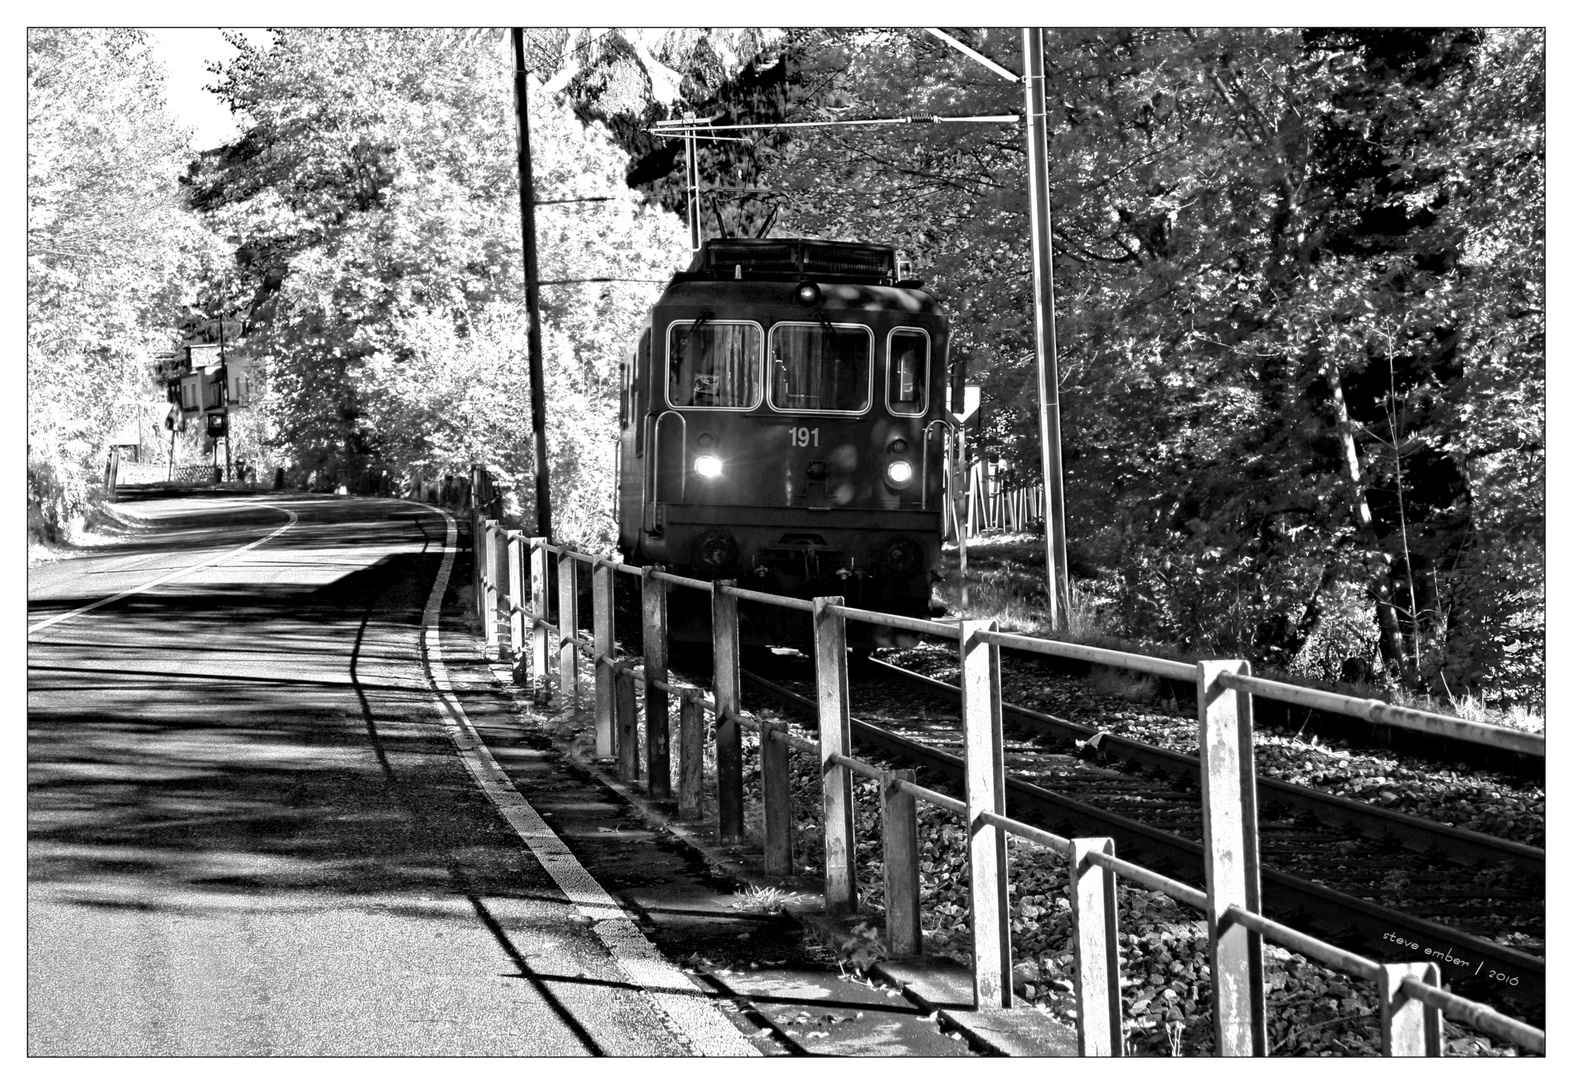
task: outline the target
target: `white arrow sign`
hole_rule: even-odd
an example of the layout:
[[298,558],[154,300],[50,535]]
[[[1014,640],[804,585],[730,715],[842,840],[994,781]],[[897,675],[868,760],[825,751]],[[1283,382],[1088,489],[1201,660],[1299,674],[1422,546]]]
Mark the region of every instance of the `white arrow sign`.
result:
[[949,409],[960,422],[966,422],[978,409],[980,404],[981,390],[980,385],[967,383],[963,388],[962,408],[957,407],[954,398],[953,387],[949,386]]

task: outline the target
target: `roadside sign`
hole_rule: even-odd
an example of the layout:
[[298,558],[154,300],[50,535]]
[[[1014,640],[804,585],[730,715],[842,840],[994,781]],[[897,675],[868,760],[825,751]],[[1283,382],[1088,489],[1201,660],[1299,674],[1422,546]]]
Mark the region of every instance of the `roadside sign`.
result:
[[980,406],[981,394],[981,388],[978,384],[966,383],[963,387],[962,402],[955,402],[954,387],[949,386],[949,409],[960,422],[967,422],[976,412]]

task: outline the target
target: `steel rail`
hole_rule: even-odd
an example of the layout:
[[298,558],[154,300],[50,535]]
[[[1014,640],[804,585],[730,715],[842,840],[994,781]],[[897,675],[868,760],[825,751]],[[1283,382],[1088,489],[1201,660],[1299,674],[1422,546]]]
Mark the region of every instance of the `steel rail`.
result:
[[1136,882],[1153,891],[1159,892],[1200,910],[1207,910],[1208,897],[1205,892],[1186,883],[1158,873],[1146,867],[1097,851],[1089,851],[1085,857],[1091,863],[1113,872],[1121,878]]
[[1065,838],[1007,816],[984,810],[976,814],[975,820],[981,823],[994,825],[1002,831],[1031,841],[1036,844],[1060,855],[1067,856],[1071,853],[1071,841]]
[[1251,693],[1258,696],[1352,716],[1377,724],[1444,736],[1453,739],[1539,757],[1545,756],[1545,737],[1539,735],[1371,700],[1236,673],[1223,673],[1216,678],[1222,686]]
[[1021,651],[1059,658],[1078,660],[1145,673],[1191,683],[1196,679],[1196,665],[1162,658],[1074,644],[1048,639],[1031,637],[999,631],[981,631],[975,635],[979,641]]
[[[1545,999],[1545,960],[1456,929],[1410,916],[1268,867],[1260,867],[1265,899],[1272,908],[1300,912],[1321,931],[1338,935],[1346,932],[1366,942],[1399,939],[1419,942],[1436,955],[1460,956],[1476,963],[1475,971],[1458,973],[1458,977],[1476,977],[1487,966],[1504,977],[1518,980],[1509,993],[1523,1000],[1541,1004]],[[1027,822],[1043,820],[1078,836],[1110,836],[1120,852],[1139,855],[1145,862],[1168,866],[1187,877],[1202,880],[1205,874],[1203,845],[1124,816],[1063,796],[1015,778],[1004,781],[1009,814]],[[964,759],[852,717],[853,738],[887,754],[901,756],[944,775],[952,782],[964,782]],[[815,702],[743,670],[743,678],[815,717]]]
[[734,596],[738,599],[755,601],[809,613],[813,611],[813,601],[747,589],[737,586],[715,586],[721,589],[724,595]]
[[1464,998],[1438,987],[1432,986],[1408,976],[1401,983],[1401,989],[1409,996],[1441,1010],[1447,1018],[1458,1021],[1516,1043],[1526,1050],[1545,1055],[1545,1031],[1501,1013],[1487,1005]]
[[826,608],[829,613],[845,617],[854,621],[896,629],[903,629],[919,634],[958,641],[961,632],[958,623],[916,618],[856,608],[845,605],[829,603]]
[[[1256,783],[1261,803],[1278,802],[1299,813],[1310,814],[1325,822],[1354,825],[1367,834],[1394,836],[1412,850],[1439,850],[1463,863],[1487,865],[1510,859],[1522,872],[1545,879],[1545,849],[1401,813],[1271,777],[1260,777]],[[1196,757],[1129,739],[1021,706],[1003,703],[1005,717],[1059,739],[1080,741],[1100,735],[1099,752],[1134,762],[1140,767],[1163,772],[1197,782],[1201,769]],[[907,680],[952,697],[959,697],[959,687],[873,659],[873,668],[891,678]]]
[[713,593],[713,582],[684,577],[663,571],[652,571],[651,576],[656,580],[709,593]]
[[780,727],[771,727],[767,732],[768,737],[775,741],[780,741],[800,752],[820,758],[821,754],[821,745],[817,742],[794,734]]
[[923,115],[900,117],[813,121],[783,121],[767,123],[694,126],[691,121],[679,120],[657,121],[650,134],[667,137],[703,136],[716,131],[769,130],[789,128],[874,126],[935,123],[1017,123],[1023,118],[1015,113],[953,117]]
[[890,783],[890,792],[905,790],[917,798],[947,810],[963,818],[968,815],[968,808],[965,802],[907,780],[893,779]]

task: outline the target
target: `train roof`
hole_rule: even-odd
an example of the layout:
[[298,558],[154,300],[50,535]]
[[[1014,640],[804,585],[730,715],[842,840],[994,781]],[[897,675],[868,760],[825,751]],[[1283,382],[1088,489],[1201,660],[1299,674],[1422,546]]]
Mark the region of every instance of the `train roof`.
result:
[[671,285],[689,281],[746,279],[755,280],[797,280],[808,278],[817,281],[890,286],[895,284],[898,271],[895,249],[885,245],[802,238],[756,239],[708,239],[695,255],[688,269],[673,276]]

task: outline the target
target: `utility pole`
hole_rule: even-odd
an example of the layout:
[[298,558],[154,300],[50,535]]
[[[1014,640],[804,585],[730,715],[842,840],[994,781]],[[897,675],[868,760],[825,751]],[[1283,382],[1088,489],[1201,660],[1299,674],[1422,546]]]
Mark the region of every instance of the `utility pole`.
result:
[[539,297],[539,279],[535,219],[535,195],[528,124],[525,51],[523,29],[514,26],[511,32],[515,64],[515,93],[520,194],[525,278],[525,300],[528,319],[528,338],[531,414],[533,430],[536,484],[536,532],[548,542],[553,539],[553,530],[546,436],[545,389]]
[[[220,369],[224,378],[223,389],[221,393],[224,403],[224,439],[225,473],[228,480],[233,481],[232,453],[227,396],[228,375],[225,351],[224,325],[224,304],[223,287],[221,283],[218,307],[218,324]],[[216,458],[216,444],[214,450]]]
[[697,139],[695,129],[696,120],[688,114],[687,120],[694,127],[689,129],[686,138],[687,191],[688,219],[691,249],[695,254],[701,247],[702,237],[700,199],[700,179],[698,170]]
[[1024,44],[1028,166],[1033,231],[1032,246],[1040,414],[1046,560],[1051,624],[1055,630],[1065,626],[1068,609],[1066,551],[1054,307],[1046,115],[1046,86],[1044,62],[1044,28],[1026,26],[1022,31]]

